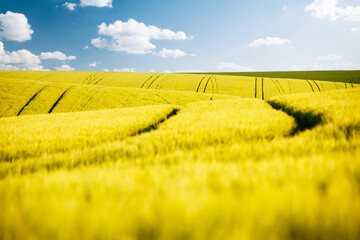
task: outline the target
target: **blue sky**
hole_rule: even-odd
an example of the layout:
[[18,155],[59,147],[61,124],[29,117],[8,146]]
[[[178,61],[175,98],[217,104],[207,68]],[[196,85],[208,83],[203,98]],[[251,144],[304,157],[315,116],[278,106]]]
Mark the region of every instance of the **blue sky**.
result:
[[165,72],[208,71],[251,71],[296,70],[360,69],[360,1],[334,0],[314,0],[300,1],[278,0],[269,1],[265,0],[241,1],[229,0],[220,1],[214,0],[140,0],[125,1],[121,0],[0,0],[0,70],[51,70]]

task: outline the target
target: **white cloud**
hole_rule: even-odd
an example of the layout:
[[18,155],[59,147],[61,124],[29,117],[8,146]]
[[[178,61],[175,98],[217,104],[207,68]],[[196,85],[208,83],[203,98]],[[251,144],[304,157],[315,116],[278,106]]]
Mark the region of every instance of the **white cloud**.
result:
[[87,45],[83,47],[83,50],[85,50],[89,49],[89,45],[88,47]]
[[112,4],[113,0],[80,0],[80,6],[83,7],[91,6],[96,7],[107,7],[112,8]]
[[219,62],[217,68],[219,70],[225,72],[244,72],[255,71],[252,68],[241,66],[231,62]]
[[24,14],[18,13],[14,13],[10,11],[7,11],[6,14],[0,14],[0,40],[4,38],[5,39],[9,41],[14,41],[23,42],[29,40],[31,40],[31,36],[33,33],[33,31],[28,23],[28,21]]
[[192,39],[192,37],[188,37],[185,33],[181,31],[175,32],[168,29],[161,29],[155,26],[150,25],[148,26],[141,22],[137,22],[135,19],[130,19],[126,22],[116,21],[112,24],[106,25],[105,23],[101,23],[98,27],[99,28],[98,32],[100,36],[91,40],[92,45],[98,48],[102,49],[104,48],[111,51],[123,51],[129,54],[145,54],[150,53],[157,47],[150,40],[181,40]]
[[9,52],[4,49],[4,45],[1,41],[0,44],[0,70],[25,70],[44,71],[49,69],[44,69],[42,65],[41,64],[40,66],[41,62],[40,58],[36,55],[27,50],[23,49],[17,51]]
[[323,20],[327,19],[333,21],[340,20],[338,19],[343,19],[347,21],[360,21],[360,6],[347,6],[343,8],[337,6],[338,4],[338,0],[315,0],[315,1],[305,7],[305,11],[310,12],[311,12],[311,15],[315,17]]
[[5,64],[0,64],[0,70],[5,71],[15,71],[22,70],[17,66],[16,66]]
[[67,2],[65,2],[62,6],[66,8],[71,11],[74,11],[77,5],[78,4]]
[[98,64],[101,64],[100,60],[99,62],[93,61],[95,62],[90,63],[89,66],[93,67],[97,67]]
[[330,61],[339,60],[343,58],[344,57],[333,54],[329,54],[331,55],[322,56],[318,57],[318,60],[325,61]]
[[287,6],[284,6],[283,9],[283,11],[287,11]]
[[264,39],[260,38],[260,39],[255,40],[247,46],[252,47],[260,47],[264,45],[267,46],[271,46],[275,45],[280,46],[287,44],[288,44],[291,42],[287,39],[283,39],[276,37],[267,37]]
[[102,70],[105,72],[109,72],[109,69],[106,68]]
[[160,51],[155,53],[154,51],[153,55],[158,56],[164,58],[168,58],[170,57],[175,58],[187,56],[197,56],[194,54],[188,54],[178,49],[173,50],[164,48]]
[[41,62],[38,56],[37,56],[33,54],[29,51],[24,49],[16,51],[10,52],[5,51],[3,42],[0,42],[0,63],[9,64],[40,64]]
[[59,67],[54,68],[57,70],[55,71],[72,71],[76,70],[68,65],[63,65]]
[[349,61],[344,61],[340,62],[327,65],[312,64],[310,65],[294,65],[294,66],[290,68],[290,70],[295,71],[314,70],[356,70],[360,69],[360,64],[355,64]]
[[360,27],[352,27],[351,30],[353,32],[355,32],[360,31]]
[[41,58],[39,59],[53,59],[62,61],[69,60],[75,60],[76,58],[76,56],[66,56],[64,53],[57,51],[53,52],[42,52],[39,57]]
[[115,72],[136,72],[136,68],[124,68],[118,69],[116,68],[112,71]]

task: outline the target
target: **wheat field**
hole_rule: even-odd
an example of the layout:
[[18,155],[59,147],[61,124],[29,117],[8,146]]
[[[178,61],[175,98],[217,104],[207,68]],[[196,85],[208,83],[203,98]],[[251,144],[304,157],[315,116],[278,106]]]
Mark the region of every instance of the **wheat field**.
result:
[[181,74],[58,72],[0,72],[0,239],[286,239],[360,239],[360,86],[351,80],[336,81],[294,78],[251,76],[229,76],[210,74]]

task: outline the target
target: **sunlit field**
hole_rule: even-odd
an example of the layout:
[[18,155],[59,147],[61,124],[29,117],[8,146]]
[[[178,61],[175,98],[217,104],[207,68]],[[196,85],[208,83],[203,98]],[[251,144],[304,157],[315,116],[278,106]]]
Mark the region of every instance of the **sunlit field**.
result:
[[312,79],[305,71],[268,76],[263,73],[218,75],[214,74],[179,74],[72,72],[23,72],[1,71],[0,79],[0,239],[360,239],[360,95],[359,72],[346,73],[340,72],[315,73]]

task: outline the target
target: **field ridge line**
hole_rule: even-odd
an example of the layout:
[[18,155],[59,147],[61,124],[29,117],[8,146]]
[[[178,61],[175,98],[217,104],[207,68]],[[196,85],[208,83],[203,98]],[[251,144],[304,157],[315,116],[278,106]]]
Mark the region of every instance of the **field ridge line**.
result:
[[288,115],[294,118],[296,122],[296,126],[292,131],[289,136],[293,136],[306,130],[310,130],[317,126],[323,122],[323,117],[321,114],[317,114],[311,111],[303,111],[295,110],[291,107],[287,106],[286,104],[280,103],[275,100],[271,100],[267,101],[267,102],[270,106],[276,110],[280,110],[287,114]]
[[320,88],[316,82],[315,80],[312,80],[318,89],[320,93],[321,92]]
[[277,79],[273,80],[275,81],[280,89],[283,93],[284,94],[286,94],[285,91],[278,80]]
[[313,87],[309,80],[306,80],[306,81],[310,86],[313,93],[314,91]]
[[53,105],[50,109],[48,113],[50,114],[58,104],[60,101],[69,90],[75,86],[72,86],[70,87],[64,91],[61,95]]
[[202,82],[207,76],[206,74],[200,81],[196,90],[196,92],[198,92]]
[[206,91],[206,89],[209,82],[213,77],[214,76],[210,76],[205,85],[203,92],[204,94]]
[[143,88],[144,85],[155,76],[158,74],[152,74],[149,78],[144,81],[140,88]]
[[255,98],[257,98],[257,76],[255,79]]
[[149,85],[147,88],[148,90],[154,82],[159,78],[160,78],[161,74],[160,74],[154,79],[153,80]]
[[33,95],[30,99],[21,109],[18,113],[17,116],[19,116],[25,108],[29,105],[31,101],[35,99],[37,95],[41,92],[47,87],[49,86],[45,86],[42,88]]
[[175,108],[177,109],[174,109],[166,116],[153,124],[146,127],[142,129],[141,129],[134,133],[129,136],[129,137],[133,137],[146,133],[156,130],[160,127],[159,126],[167,120],[176,115],[177,115],[180,110],[180,109]]

